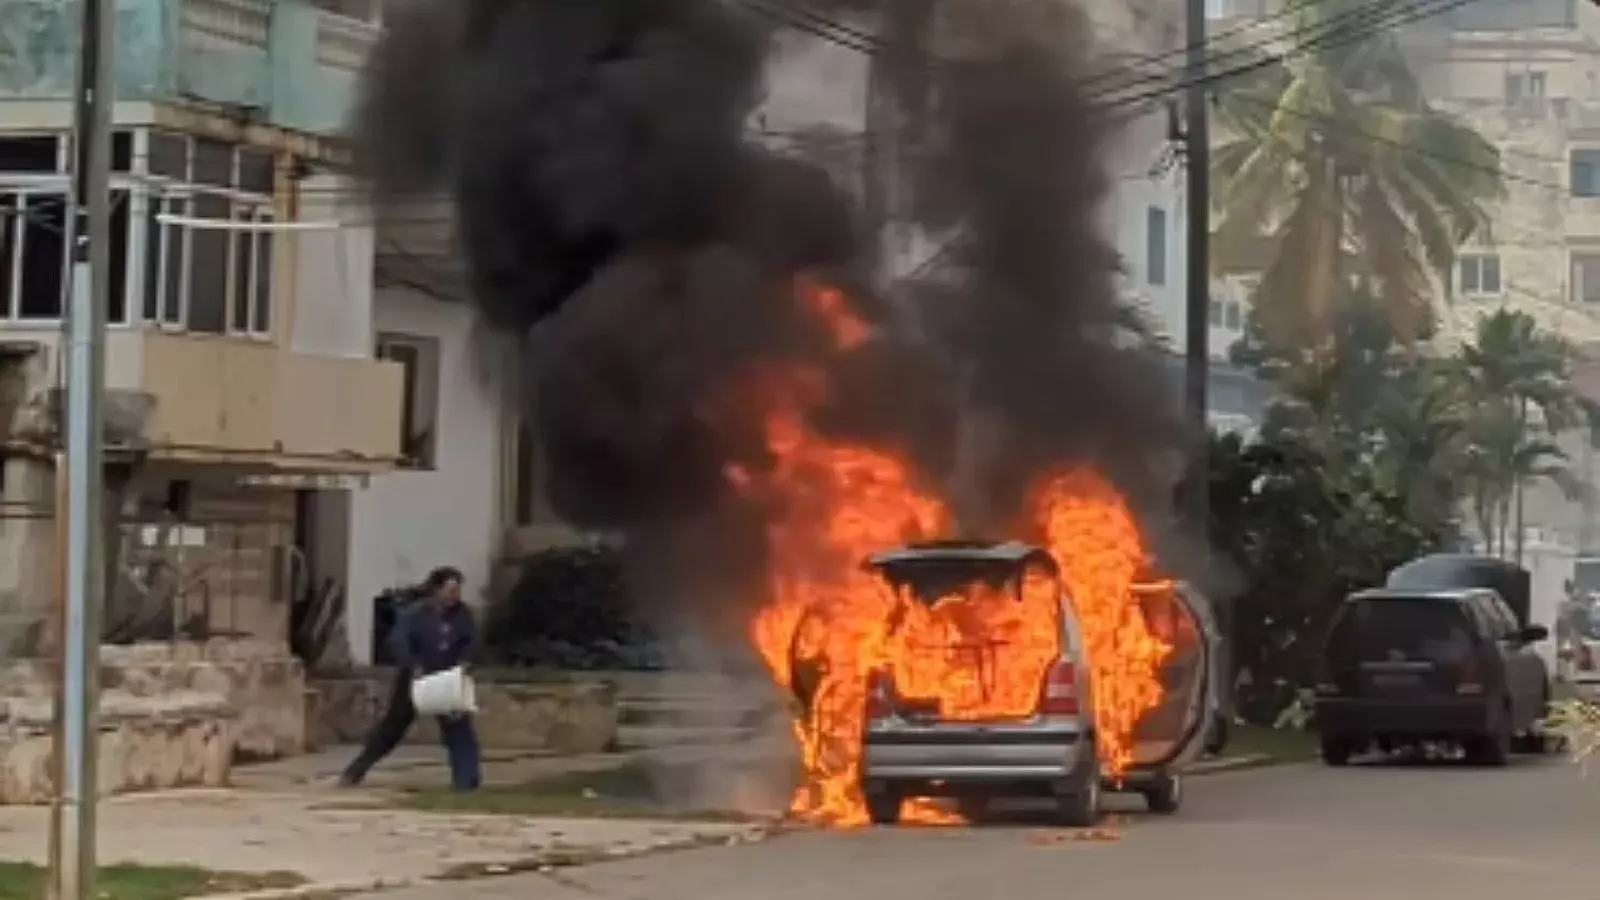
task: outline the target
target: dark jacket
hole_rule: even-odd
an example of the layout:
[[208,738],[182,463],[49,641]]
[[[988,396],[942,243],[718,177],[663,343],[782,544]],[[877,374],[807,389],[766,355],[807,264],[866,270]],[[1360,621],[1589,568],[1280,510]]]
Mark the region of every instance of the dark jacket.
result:
[[477,630],[470,609],[462,602],[443,609],[431,602],[417,602],[404,611],[393,634],[393,651],[397,665],[417,676],[448,670],[469,661],[477,645]]

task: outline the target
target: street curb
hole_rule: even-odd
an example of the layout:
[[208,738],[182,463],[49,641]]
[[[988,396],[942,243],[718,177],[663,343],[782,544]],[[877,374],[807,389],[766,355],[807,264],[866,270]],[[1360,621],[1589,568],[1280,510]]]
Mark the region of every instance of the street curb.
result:
[[197,896],[191,900],[328,900],[355,894],[410,887],[420,883],[425,879],[404,878],[400,879],[375,879],[354,881],[311,883],[288,888],[273,888],[250,891]]
[[687,836],[680,840],[670,840],[620,853],[616,849],[584,848],[578,852],[554,852],[518,860],[491,862],[461,863],[432,875],[401,878],[385,878],[335,882],[309,883],[294,887],[198,896],[190,900],[333,900],[353,895],[397,890],[425,885],[441,885],[455,882],[484,880],[513,875],[550,871],[711,846],[761,842],[780,833],[779,829],[768,827],[749,833],[730,836],[718,835]]
[[1193,763],[1184,770],[1186,775],[1207,775],[1273,765],[1284,761],[1263,753],[1257,753]]

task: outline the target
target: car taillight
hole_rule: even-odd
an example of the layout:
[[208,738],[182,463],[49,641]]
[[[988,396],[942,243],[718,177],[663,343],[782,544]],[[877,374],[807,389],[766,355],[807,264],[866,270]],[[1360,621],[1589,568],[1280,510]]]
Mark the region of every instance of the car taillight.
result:
[[868,719],[880,719],[889,717],[894,713],[893,690],[893,682],[887,672],[875,671],[868,676],[865,714]]
[[1059,660],[1048,671],[1041,689],[1039,705],[1039,713],[1043,715],[1075,715],[1079,713],[1080,707],[1076,666],[1071,660]]
[[1479,677],[1477,661],[1470,659],[1463,663],[1459,670],[1456,692],[1461,695],[1475,695],[1483,693],[1483,686]]

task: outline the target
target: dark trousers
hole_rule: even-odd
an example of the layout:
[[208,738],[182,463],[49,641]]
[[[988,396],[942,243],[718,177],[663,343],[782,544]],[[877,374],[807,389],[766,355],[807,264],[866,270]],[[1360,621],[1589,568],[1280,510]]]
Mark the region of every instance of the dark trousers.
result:
[[[351,784],[361,782],[372,767],[392,752],[403,740],[416,718],[416,712],[411,700],[411,672],[401,671],[396,674],[384,715],[369,734],[361,751],[345,770],[344,780]],[[453,787],[458,790],[473,790],[481,785],[480,751],[471,717],[466,715],[438,718],[441,740],[447,752]]]

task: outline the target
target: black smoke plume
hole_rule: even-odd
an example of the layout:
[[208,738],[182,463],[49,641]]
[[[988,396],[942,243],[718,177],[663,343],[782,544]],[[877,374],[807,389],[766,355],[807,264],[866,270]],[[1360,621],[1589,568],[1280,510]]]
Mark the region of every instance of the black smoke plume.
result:
[[[1077,82],[1084,28],[1052,0],[942,0],[946,24],[967,8],[982,26],[936,28],[911,78],[918,126],[903,169],[923,225],[955,236],[930,278],[876,295],[864,287],[871,262],[853,200],[822,171],[765,149],[747,130],[772,50],[772,22],[736,3],[698,0],[411,0],[386,7],[387,30],[371,60],[355,127],[358,165],[379,208],[443,189],[453,197],[474,299],[491,325],[526,338],[528,398],[548,460],[548,489],[558,511],[576,524],[631,532],[658,563],[688,551],[736,556],[750,524],[725,493],[724,466],[760,458],[757,426],[713,414],[715,399],[760,361],[831,359],[827,335],[794,297],[800,273],[844,286],[881,339],[833,367],[837,389],[818,426],[904,448],[932,480],[963,483],[961,511],[970,524],[1002,521],[1016,509],[1028,479],[1050,466],[1094,462],[1135,494],[1157,486],[1152,462],[1175,447],[1169,393],[1153,358],[1118,338],[1127,317],[1115,290],[1116,258],[1098,230],[1109,181],[1100,159],[1114,130]],[[684,576],[706,580],[705,566]]]

